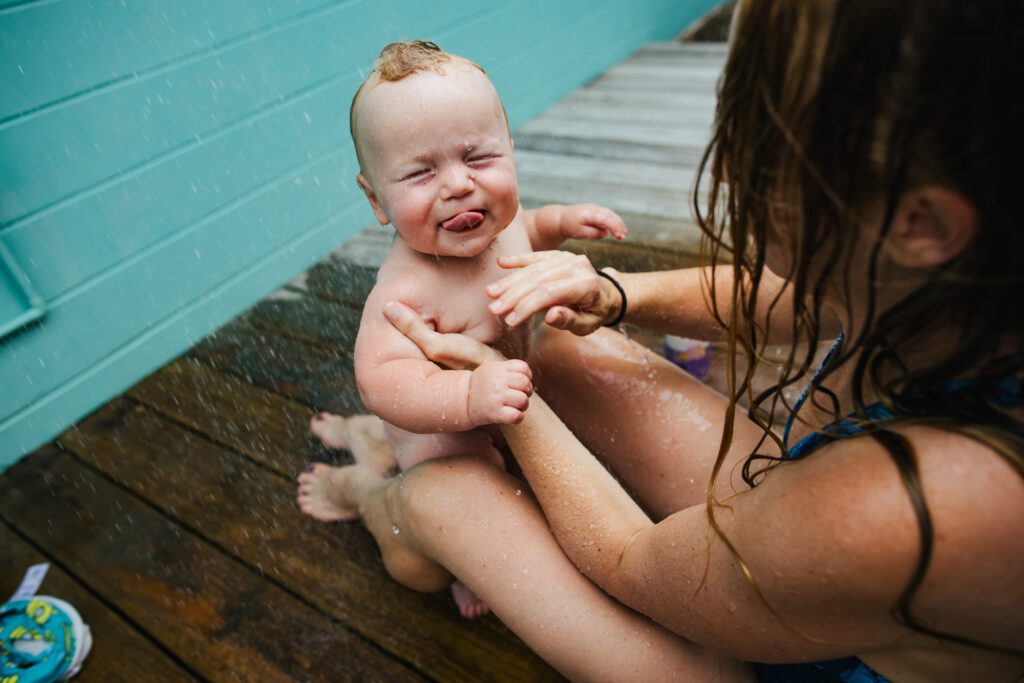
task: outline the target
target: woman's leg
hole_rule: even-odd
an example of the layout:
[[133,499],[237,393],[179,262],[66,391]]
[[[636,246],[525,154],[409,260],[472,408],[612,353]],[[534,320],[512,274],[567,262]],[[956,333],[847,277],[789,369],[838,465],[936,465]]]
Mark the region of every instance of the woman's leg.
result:
[[[613,330],[603,329],[584,338],[562,331],[545,328],[536,339],[530,360],[538,392],[581,441],[629,487],[657,520],[675,511],[705,502],[708,484],[719,447],[727,405],[726,398],[696,380],[665,359]],[[747,488],[741,479],[738,465],[750,454],[762,432],[746,418],[743,408],[738,410],[733,446],[718,479],[717,495],[722,498]]]
[[533,650],[572,680],[749,680],[753,677],[745,664],[714,656],[623,606],[582,576],[564,555],[551,534],[540,509],[520,481],[472,457],[455,457],[425,462],[395,478],[385,479],[357,466],[347,468],[342,487],[347,503],[357,510],[379,544],[386,567],[393,578],[417,590],[432,591],[446,587],[454,574],[478,595]]

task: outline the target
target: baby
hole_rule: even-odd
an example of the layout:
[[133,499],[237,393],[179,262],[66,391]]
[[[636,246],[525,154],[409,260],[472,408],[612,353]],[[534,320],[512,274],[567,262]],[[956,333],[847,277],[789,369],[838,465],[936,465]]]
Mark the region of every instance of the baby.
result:
[[[511,329],[489,311],[484,286],[502,276],[497,257],[556,248],[565,238],[625,237],[625,226],[614,212],[594,205],[550,206],[527,212],[520,207],[509,126],[497,92],[481,68],[465,59],[442,51],[430,42],[388,44],[353,100],[350,123],[361,171],[357,178],[381,224],[392,224],[398,234],[366,301],[355,346],[355,375],[364,404],[384,421],[384,433],[394,455],[352,443],[360,438],[372,444],[377,420],[320,415],[313,419],[312,429],[328,446],[349,447],[358,455],[357,465],[385,470],[396,465],[403,471],[424,460],[458,454],[474,454],[503,467],[497,424],[520,422],[532,391],[531,372],[525,361],[531,332],[527,324]],[[388,301],[400,301],[416,311],[438,331],[463,333],[494,347],[511,360],[486,363],[472,371],[446,370],[426,359],[420,350],[385,319],[381,311]],[[318,464],[300,478],[299,503],[305,513],[324,520],[354,518],[358,514],[330,496],[331,467]],[[487,608],[463,585],[455,583],[452,592],[463,616],[480,616]]]

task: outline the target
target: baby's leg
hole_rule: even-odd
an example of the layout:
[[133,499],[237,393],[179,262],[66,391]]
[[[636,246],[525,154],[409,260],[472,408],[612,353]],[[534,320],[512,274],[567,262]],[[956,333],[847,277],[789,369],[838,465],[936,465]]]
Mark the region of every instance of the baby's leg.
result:
[[[328,446],[350,450],[358,466],[373,474],[383,476],[392,471],[398,463],[394,454],[384,437],[383,423],[374,415],[359,415],[347,418],[322,412],[311,420],[311,428],[314,434],[321,437]],[[332,467],[322,463],[311,463],[305,473],[299,475],[297,501],[300,508],[304,513],[322,521],[334,521],[355,519],[359,516],[346,499],[337,497],[341,488],[337,479],[346,468]]]
[[[651,514],[659,519],[685,507],[703,503],[720,442],[727,403],[726,398],[697,381],[660,356],[629,340],[619,333],[604,329],[583,338],[547,327],[536,341],[531,358],[536,388],[574,434],[634,491]],[[733,445],[718,481],[718,496],[725,497],[735,489],[746,490],[736,466],[748,456],[762,433],[741,412],[737,415]]]
[[319,438],[325,447],[338,450],[348,450],[366,457],[388,457],[389,463],[380,462],[381,467],[387,463],[387,470],[398,465],[393,455],[380,450],[376,447],[385,440],[384,422],[374,415],[358,415],[347,417],[324,412],[312,416],[310,423],[310,430],[313,435]]
[[347,480],[351,504],[362,511],[365,523],[380,545],[385,564],[395,580],[420,591],[437,591],[449,583],[453,574],[480,596],[504,623],[542,657],[572,680],[697,680],[701,681],[752,680],[751,671],[739,662],[713,656],[621,605],[580,574],[558,546],[538,505],[520,481],[470,456],[428,461],[391,480]]
[[470,431],[429,434],[420,434],[407,431],[388,423],[384,423],[384,431],[393,450],[400,470],[405,471],[424,461],[455,455],[469,455],[480,458],[499,468],[504,468],[503,458],[494,444],[493,436],[482,429],[475,429]]
[[[328,447],[350,449],[358,465],[349,467],[333,467],[315,462],[298,479],[298,505],[304,513],[322,521],[354,520],[360,516],[351,497],[346,491],[346,484],[367,474],[354,468],[363,467],[372,475],[385,475],[398,463],[403,471],[423,461],[457,453],[470,453],[498,467],[503,468],[503,460],[490,435],[480,430],[462,433],[427,435],[411,433],[384,422],[372,415],[363,415],[346,418],[321,412],[311,420],[311,429]],[[488,606],[460,581],[450,583],[453,597],[462,616],[469,618],[484,616],[489,612]]]

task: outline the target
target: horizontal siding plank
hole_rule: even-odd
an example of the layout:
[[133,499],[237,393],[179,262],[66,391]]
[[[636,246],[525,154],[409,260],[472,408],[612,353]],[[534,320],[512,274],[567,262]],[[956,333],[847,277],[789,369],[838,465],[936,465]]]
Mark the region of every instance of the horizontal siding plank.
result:
[[157,0],[136,0],[130,3],[117,0],[93,0],[88,4],[71,1],[37,3],[0,12],[0,83],[4,84],[5,97],[0,100],[0,121],[107,83],[193,55],[233,40],[239,40],[252,33],[323,5],[325,0],[240,0],[222,7],[200,0],[177,0],[173,5]]
[[[22,404],[14,414],[0,421],[0,468],[8,465],[58,434],[76,419],[87,414],[106,401],[130,388],[137,380],[185,351],[253,303],[253,292],[271,291],[313,264],[366,221],[364,215],[342,215],[315,226],[280,249],[260,259],[195,300],[181,305],[165,318],[152,326],[145,326],[128,340],[118,340],[99,360],[89,357],[65,360],[65,369],[71,378],[33,401]],[[6,338],[0,346],[0,354],[19,353],[29,364],[50,358],[54,347],[51,339],[86,339],[92,332],[90,310],[108,310],[111,300],[101,296],[81,300],[85,314],[48,316],[41,324]],[[34,391],[31,382],[20,380],[27,375],[19,365],[5,367],[5,377],[20,395]],[[118,304],[118,288],[114,286],[102,292]],[[136,272],[128,269],[119,285],[132,282]],[[174,273],[173,264],[158,264],[167,273]],[[33,341],[32,334],[43,334],[41,341]],[[36,344],[32,350],[21,348],[27,344]]]
[[[246,40],[232,43],[218,50],[138,77],[0,126],[0,155],[9,161],[0,168],[0,186],[6,187],[0,198],[0,223],[9,223],[150,160],[170,153],[192,140],[201,139],[263,109],[302,96],[306,90],[337,83],[345,86],[335,98],[330,118],[338,127],[336,137],[347,134],[346,114],[352,96],[382,45],[342,39],[351,35],[355,26],[377,25],[399,16],[404,30],[440,24],[466,6],[445,4],[443,14],[425,5],[410,5],[393,0],[384,3],[348,2]],[[306,143],[301,136],[294,143],[300,147]]]
[[[313,87],[330,99],[313,113],[335,123],[338,130],[332,137],[336,140],[343,136],[342,114],[360,81],[354,67],[339,72],[338,64],[345,64],[339,48],[327,36],[267,36],[258,41],[241,43],[229,50],[183,66],[165,74],[155,74],[10,124],[0,129],[0,152],[8,161],[1,169],[6,199],[0,207],[0,222],[9,223],[106,181],[116,181],[124,171],[174,155],[209,136],[229,132],[238,122],[268,114],[294,99],[306,99],[306,89]],[[283,127],[275,133],[299,149],[317,138],[305,139],[305,126]],[[319,47],[324,53],[303,55],[303,41]],[[321,23],[312,22],[310,29],[323,30]],[[235,168],[244,171],[244,163]]]
[[[208,140],[194,149],[67,203],[0,234],[1,238],[22,265],[27,276],[43,297],[49,301],[162,241],[198,230],[224,212],[243,212],[246,205],[261,201],[264,212],[254,224],[247,241],[254,244],[264,241],[263,231],[281,217],[309,212],[314,206],[329,214],[354,200],[364,201],[352,191],[357,168],[354,152],[347,143],[327,146],[336,141],[325,118],[307,119],[301,105],[265,122],[255,122],[221,139]],[[281,123],[303,126],[315,135],[306,149],[292,144],[287,137],[273,133]],[[282,201],[266,201],[266,194],[280,194],[290,185],[298,185],[303,196],[297,197],[294,190],[285,194],[313,206],[290,205]],[[223,159],[238,159],[238,166],[224,165]]]
[[[90,284],[55,302],[42,324],[0,342],[0,376],[25,383],[23,392],[0,392],[0,421],[12,415],[20,406],[56,388],[122,346],[209,293],[238,273],[259,263],[307,232],[327,230],[337,235],[339,241],[365,224],[363,204],[352,205],[331,216],[322,216],[323,207],[306,201],[305,188],[313,183],[308,177],[301,185],[285,182],[228,214],[212,220],[203,228],[175,238],[120,266],[115,273],[92,280]],[[262,232],[260,242],[252,241],[251,232],[258,229]],[[173,296],[164,295],[169,283],[173,283]],[[265,222],[266,215],[278,215],[277,221]]]

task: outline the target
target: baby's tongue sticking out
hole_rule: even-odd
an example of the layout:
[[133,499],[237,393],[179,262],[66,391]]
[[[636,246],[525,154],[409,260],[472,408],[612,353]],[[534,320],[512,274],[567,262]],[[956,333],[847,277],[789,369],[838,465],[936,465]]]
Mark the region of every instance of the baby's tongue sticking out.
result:
[[483,213],[476,211],[467,211],[458,214],[442,222],[441,227],[446,230],[460,232],[474,229],[482,223],[484,219]]

